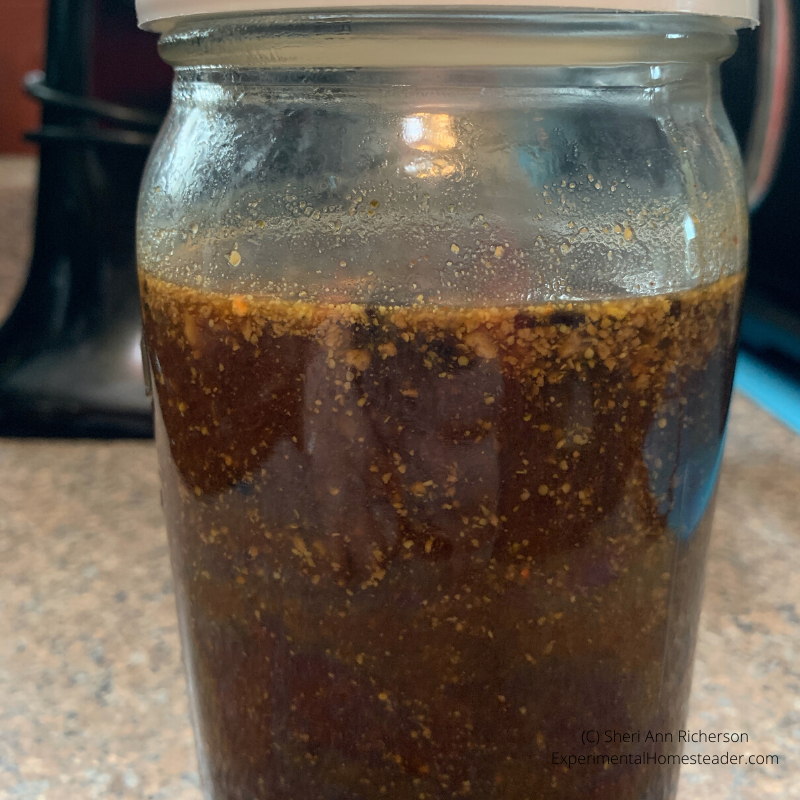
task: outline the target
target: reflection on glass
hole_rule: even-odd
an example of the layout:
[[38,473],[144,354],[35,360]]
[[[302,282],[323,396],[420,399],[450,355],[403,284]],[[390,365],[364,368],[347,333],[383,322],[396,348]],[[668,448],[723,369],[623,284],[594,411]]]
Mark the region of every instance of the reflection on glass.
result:
[[452,175],[458,168],[458,161],[446,153],[457,146],[457,138],[453,124],[453,117],[447,114],[417,113],[402,119],[402,139],[408,146],[423,153],[442,154],[437,156],[414,156],[405,164],[405,172],[416,177],[442,177]]
[[411,116],[404,118],[402,122],[403,136],[405,143],[417,150],[425,152],[435,152],[452,149],[457,143],[456,135],[453,129],[453,118],[447,114],[418,113]]

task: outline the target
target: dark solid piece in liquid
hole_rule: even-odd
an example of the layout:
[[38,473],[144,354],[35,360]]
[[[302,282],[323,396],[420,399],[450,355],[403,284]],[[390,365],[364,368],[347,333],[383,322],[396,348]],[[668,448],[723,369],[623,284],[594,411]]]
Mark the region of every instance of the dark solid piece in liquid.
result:
[[[735,277],[673,296],[520,308],[389,307],[315,303],[208,293],[142,276],[145,329],[157,396],[157,430],[172,555],[203,779],[214,800],[442,800],[455,797],[574,800],[660,800],[674,796],[679,768],[673,764],[554,765],[553,754],[677,754],[677,730],[684,724],[714,488],[732,380],[741,279]],[[675,745],[582,744],[583,730],[673,732]]]

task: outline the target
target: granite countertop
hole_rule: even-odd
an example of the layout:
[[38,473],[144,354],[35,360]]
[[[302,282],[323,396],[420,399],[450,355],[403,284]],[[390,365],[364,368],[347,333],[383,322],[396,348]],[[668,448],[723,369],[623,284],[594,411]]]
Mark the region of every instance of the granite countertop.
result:
[[[53,800],[105,797],[199,800],[197,770],[189,722],[154,447],[149,442],[123,442],[0,440],[0,797]],[[800,438],[740,395],[735,397],[723,466],[709,561],[688,728],[692,730],[747,732],[749,745],[692,745],[685,752],[777,754],[778,766],[684,766],[678,800],[762,800],[767,797],[800,799],[800,579]],[[0,162],[0,295],[16,292],[27,247],[23,226],[29,222],[31,168]],[[4,182],[15,169],[17,188],[11,193]],[[19,209],[3,211],[10,195]]]

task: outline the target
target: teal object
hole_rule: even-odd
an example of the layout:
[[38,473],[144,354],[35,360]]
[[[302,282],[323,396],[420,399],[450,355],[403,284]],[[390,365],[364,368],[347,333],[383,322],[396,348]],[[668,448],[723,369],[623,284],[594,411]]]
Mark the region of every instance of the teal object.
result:
[[739,352],[733,387],[770,413],[796,433],[800,434],[800,384],[746,352]]

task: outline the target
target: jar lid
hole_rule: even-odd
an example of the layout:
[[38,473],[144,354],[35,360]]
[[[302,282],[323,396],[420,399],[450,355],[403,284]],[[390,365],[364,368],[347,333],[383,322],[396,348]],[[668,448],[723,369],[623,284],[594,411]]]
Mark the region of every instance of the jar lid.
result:
[[482,0],[436,0],[430,3],[423,0],[135,0],[140,27],[159,32],[167,31],[178,18],[202,15],[216,15],[233,13],[313,11],[331,11],[364,8],[385,8],[462,7],[504,8],[517,10],[590,11],[668,13],[692,14],[721,17],[728,20],[736,27],[756,27],[759,22],[759,0],[540,0],[503,0],[499,4]]

